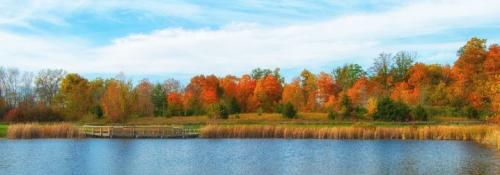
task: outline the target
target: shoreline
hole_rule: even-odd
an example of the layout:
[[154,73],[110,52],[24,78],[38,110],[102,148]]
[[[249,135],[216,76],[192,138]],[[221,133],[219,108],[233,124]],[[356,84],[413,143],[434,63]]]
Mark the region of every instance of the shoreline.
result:
[[[134,131],[132,137],[128,135],[113,137],[110,135],[104,135],[105,131],[99,131],[101,138],[131,138],[136,139],[147,138],[187,138],[220,139],[264,139],[268,138],[287,139],[314,139],[355,140],[447,140],[470,141],[495,148],[500,151],[500,126],[491,124],[465,125],[433,125],[393,126],[367,126],[361,125],[324,127],[322,126],[318,127],[305,125],[250,125],[246,124],[226,125],[217,125],[209,124],[202,126],[199,130],[187,129],[196,132],[198,137],[168,137],[165,135],[155,135],[163,132],[171,126],[157,126],[151,127],[151,131],[140,130]],[[6,139],[13,139],[74,138],[94,138],[99,135],[91,135],[80,127],[70,123],[57,123],[47,124],[30,123],[26,124],[14,124],[10,125],[7,131]],[[123,126],[113,126],[106,133],[118,132],[117,129],[124,131]],[[148,128],[148,126],[141,126],[138,128]]]

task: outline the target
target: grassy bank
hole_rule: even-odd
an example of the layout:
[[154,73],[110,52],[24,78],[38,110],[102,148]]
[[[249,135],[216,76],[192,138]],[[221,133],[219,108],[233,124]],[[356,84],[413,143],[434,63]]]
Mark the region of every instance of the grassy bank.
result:
[[[378,126],[391,126],[398,127],[404,125],[412,125],[422,123],[420,122],[407,123],[405,122],[388,122],[364,120],[347,120],[343,121],[337,120],[332,120],[328,118],[326,113],[299,113],[298,118],[291,119],[284,117],[280,114],[274,113],[265,113],[261,114],[253,113],[244,113],[246,114],[235,115],[231,115],[228,119],[218,120],[211,119],[206,116],[186,116],[164,117],[142,117],[128,118],[125,124],[130,125],[205,125],[209,124],[228,125],[306,125],[339,126],[349,126],[361,122],[371,125]],[[476,123],[479,121],[469,120],[465,118],[453,117],[433,117],[430,121],[425,123],[426,125],[433,124],[439,125],[446,124]],[[79,124],[106,125],[110,124],[104,119],[94,120],[82,121]]]
[[478,125],[470,126],[430,126],[408,127],[401,127],[397,128],[393,127],[345,127],[323,128],[300,127],[290,126],[275,126],[269,125],[247,126],[248,125],[234,126],[208,125],[200,130],[201,137],[206,138],[276,138],[319,139],[396,139],[435,140],[454,140],[475,141],[479,143],[485,143],[500,148],[500,128],[497,126]]
[[8,125],[3,123],[0,123],[0,138],[6,137]]
[[77,138],[82,137],[77,128],[72,125],[74,124],[66,123],[58,123],[46,124],[30,123],[25,124],[15,124],[9,125],[7,132],[7,138],[12,139],[21,139],[44,138]]

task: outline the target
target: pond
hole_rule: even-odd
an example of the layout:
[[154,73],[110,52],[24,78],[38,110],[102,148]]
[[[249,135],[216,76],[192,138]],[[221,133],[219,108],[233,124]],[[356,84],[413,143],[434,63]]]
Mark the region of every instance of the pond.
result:
[[413,141],[391,140],[311,140],[261,139],[79,139],[75,140],[67,139],[37,139],[33,140],[0,140],[0,174],[142,174],[212,174],[216,175],[229,174],[253,174],[257,175],[268,174],[500,174],[500,157],[498,152],[470,142],[454,141]]

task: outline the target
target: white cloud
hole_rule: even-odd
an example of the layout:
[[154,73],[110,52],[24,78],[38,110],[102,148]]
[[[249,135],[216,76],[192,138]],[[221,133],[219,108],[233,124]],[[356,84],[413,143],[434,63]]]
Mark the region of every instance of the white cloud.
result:
[[453,41],[441,43],[435,42],[415,44],[401,42],[395,43],[390,40],[433,34],[445,33],[447,30],[459,28],[471,28],[481,25],[498,24],[500,2],[494,1],[473,2],[469,1],[430,1],[410,4],[387,11],[343,16],[326,21],[295,24],[280,26],[264,26],[257,24],[245,24],[233,23],[219,29],[206,29],[190,30],[179,28],[170,28],[143,34],[133,34],[116,40],[109,45],[101,46],[91,46],[83,40],[34,37],[0,31],[0,61],[2,65],[18,67],[22,69],[35,70],[41,68],[61,68],[71,71],[83,73],[114,73],[122,71],[133,74],[198,74],[203,73],[230,74],[239,74],[256,67],[280,68],[314,67],[330,62],[359,62],[358,58],[368,62],[380,52],[394,52],[398,50],[409,50],[427,53],[430,58],[435,58],[455,52],[463,41]]
[[199,13],[199,7],[193,4],[190,4],[178,1],[170,1],[167,3],[159,1],[145,1],[123,0],[38,0],[28,1],[8,0],[7,1],[0,3],[0,24],[17,25],[19,26],[30,27],[30,23],[34,21],[40,21],[57,25],[66,25],[65,17],[70,16],[69,14],[83,12],[96,14],[102,17],[113,18],[107,14],[111,14],[115,11],[122,10],[137,11],[143,13],[146,18],[148,15],[159,16],[190,17]]

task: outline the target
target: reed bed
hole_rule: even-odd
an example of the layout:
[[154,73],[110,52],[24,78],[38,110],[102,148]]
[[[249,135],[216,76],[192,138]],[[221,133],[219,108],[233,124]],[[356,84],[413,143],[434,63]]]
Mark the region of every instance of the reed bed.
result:
[[275,138],[298,139],[400,139],[404,140],[408,139],[421,140],[455,140],[474,141],[491,145],[496,145],[499,149],[500,137],[500,131],[499,127],[482,125],[466,126],[429,126],[392,128],[386,127],[355,127],[315,128],[264,125],[252,126],[231,126],[209,125],[201,129],[200,134],[202,138]]
[[50,124],[28,123],[24,124],[15,124],[9,125],[7,132],[7,138],[12,139],[22,139],[45,138],[80,138],[84,136],[83,133],[79,132],[78,128],[74,127],[71,123],[56,123]]

